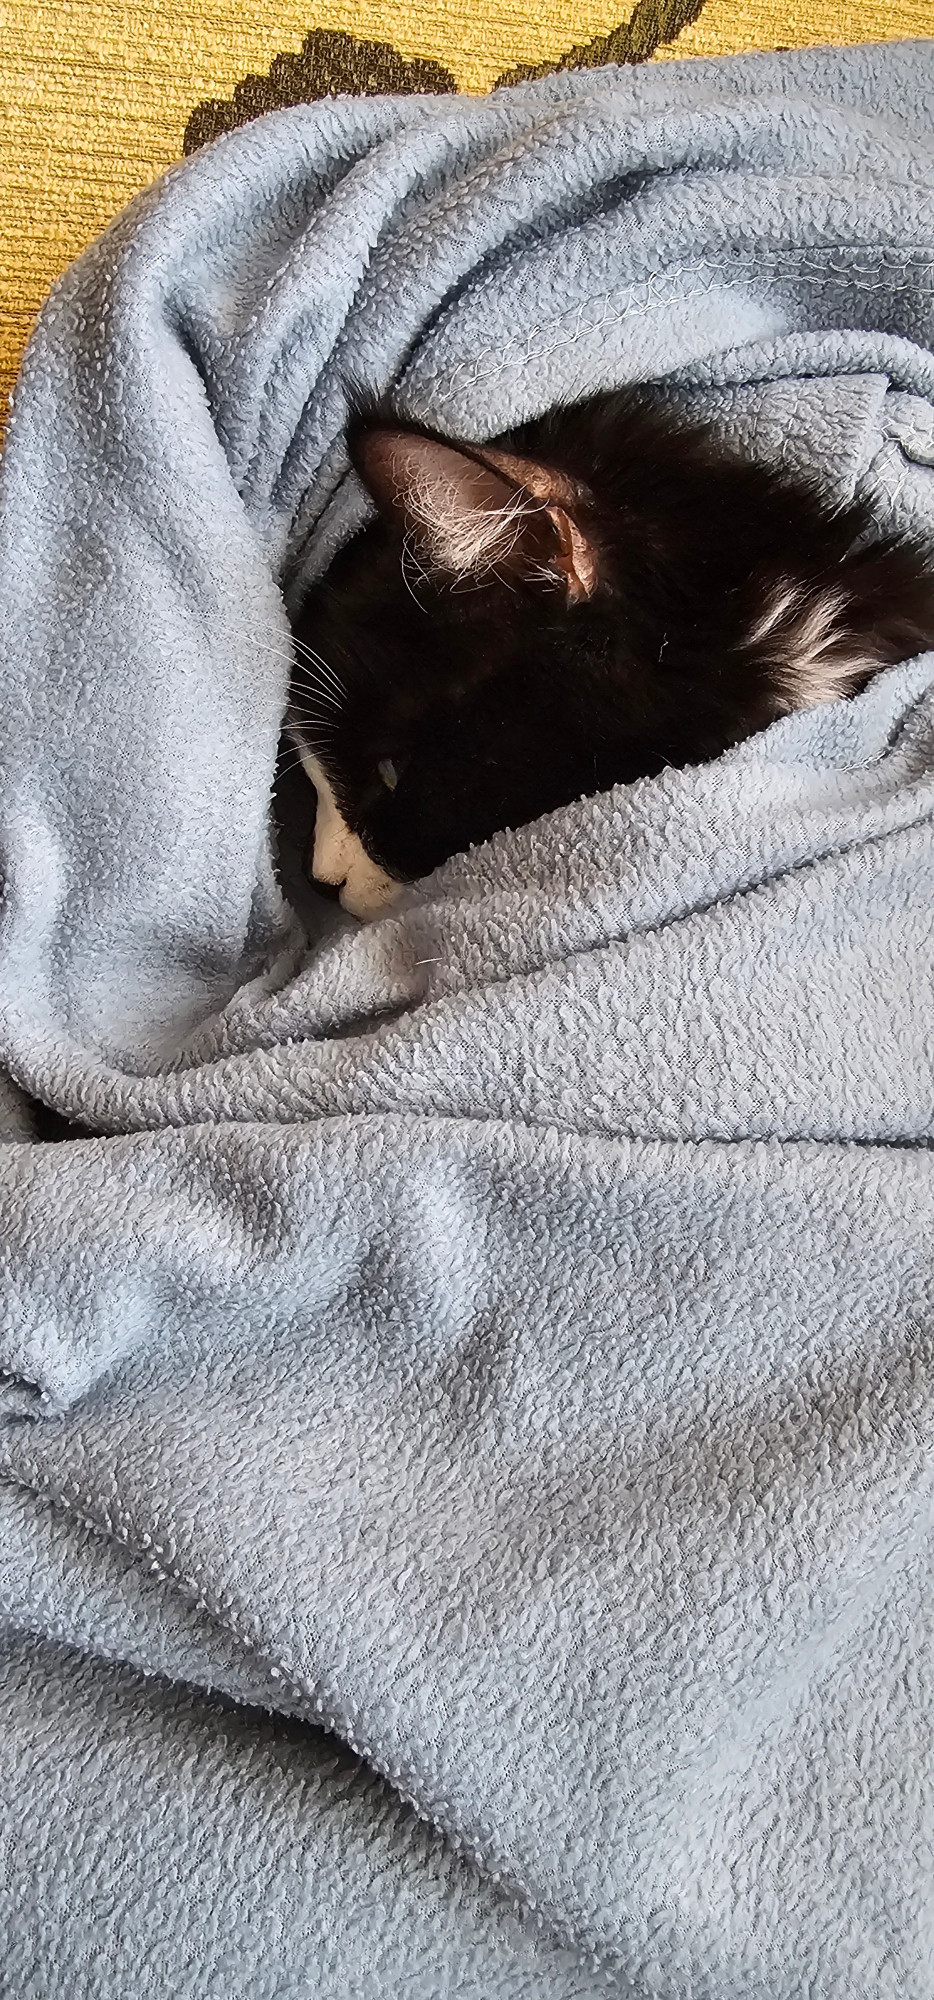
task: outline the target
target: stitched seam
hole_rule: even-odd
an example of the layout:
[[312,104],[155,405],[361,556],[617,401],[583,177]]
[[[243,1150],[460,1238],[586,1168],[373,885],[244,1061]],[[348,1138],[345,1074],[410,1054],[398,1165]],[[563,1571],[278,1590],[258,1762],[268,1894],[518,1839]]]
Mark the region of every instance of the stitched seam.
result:
[[[734,289],[763,273],[763,265],[779,266],[775,276],[794,276],[825,284],[854,278],[853,264],[840,264],[829,271],[822,265],[808,264],[809,253],[825,259],[840,253],[870,258],[889,257],[901,264],[907,256],[915,260],[915,270],[934,272],[934,261],[928,247],[920,245],[889,246],[877,244],[841,243],[815,247],[812,253],[744,249],[732,256],[733,265],[745,264],[748,268],[731,277],[702,265],[684,264],[631,279],[627,301],[616,311],[609,310],[612,301],[620,296],[615,291],[590,294],[577,305],[539,323],[536,329],[521,339],[484,349],[475,359],[457,364],[446,381],[455,386],[478,387],[496,379],[513,366],[518,355],[525,361],[540,360],[585,337],[630,318],[646,317],[652,312],[691,302],[700,294]],[[665,289],[659,297],[637,304],[633,302],[640,291],[667,286],[675,279],[693,274],[705,283],[677,295]],[[546,347],[531,345],[540,332],[557,327],[573,313],[576,322],[569,333]],[[881,280],[859,283],[860,292],[892,291],[891,283]],[[604,305],[604,313],[589,326],[582,325],[584,311],[591,305]],[[896,295],[913,296],[918,288],[906,283],[895,287]],[[496,353],[499,366],[482,373],[484,361]],[[934,282],[923,289],[934,297]]]

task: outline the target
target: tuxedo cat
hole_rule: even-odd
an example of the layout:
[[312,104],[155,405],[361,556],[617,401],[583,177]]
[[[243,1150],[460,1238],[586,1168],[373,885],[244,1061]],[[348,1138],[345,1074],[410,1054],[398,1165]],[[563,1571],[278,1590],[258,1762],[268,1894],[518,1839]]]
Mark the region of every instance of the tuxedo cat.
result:
[[834,509],[803,481],[739,458],[703,427],[681,420],[638,391],[592,397],[478,447],[382,416],[357,420],[348,437],[351,460],[377,508],[377,518],[344,549],[294,621],[296,661],[288,726],[318,793],[312,873],[317,881],[338,886],[344,908],[366,919],[389,907],[404,882],[423,876],[456,851],[587,795],[676,766],[701,763],[795,709],[854,694],[880,668],[934,646],[934,576],[917,548],[870,538],[870,517],[859,504]]

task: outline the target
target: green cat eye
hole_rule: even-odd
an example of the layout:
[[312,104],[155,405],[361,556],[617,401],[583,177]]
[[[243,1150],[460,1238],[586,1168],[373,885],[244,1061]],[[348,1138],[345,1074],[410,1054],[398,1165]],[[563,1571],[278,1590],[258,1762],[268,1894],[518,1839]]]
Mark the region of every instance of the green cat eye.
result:
[[395,789],[398,781],[398,775],[393,761],[389,758],[384,758],[379,763],[377,767],[379,775],[384,785],[391,791]]

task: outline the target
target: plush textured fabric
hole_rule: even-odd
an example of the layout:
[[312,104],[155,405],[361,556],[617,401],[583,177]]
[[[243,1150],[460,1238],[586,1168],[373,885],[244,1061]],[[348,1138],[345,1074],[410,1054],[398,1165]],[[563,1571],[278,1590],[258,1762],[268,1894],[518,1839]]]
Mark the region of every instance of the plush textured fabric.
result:
[[[934,544],[933,51],[909,47],[552,79],[487,101],[346,101],[274,116],[203,153],[145,197],[58,287],[29,353],[1,476],[0,1039],[8,1073],[0,1163],[0,1601],[4,1615],[3,1980],[26,2000],[271,1996],[696,1996],[696,2000],[930,2000],[934,1791],[931,1692],[934,657],[889,671],[856,701],[790,719],[716,763],[584,802],[452,862],[370,930],[329,922],[306,944],[275,883],[267,805],[286,676],[282,589],[297,594],[362,515],[340,439],[347,382],[396,386],[411,412],[484,435],[568,392],[652,373],[754,450],[791,458]],[[97,1133],[56,1144],[29,1139],[31,1095]]]

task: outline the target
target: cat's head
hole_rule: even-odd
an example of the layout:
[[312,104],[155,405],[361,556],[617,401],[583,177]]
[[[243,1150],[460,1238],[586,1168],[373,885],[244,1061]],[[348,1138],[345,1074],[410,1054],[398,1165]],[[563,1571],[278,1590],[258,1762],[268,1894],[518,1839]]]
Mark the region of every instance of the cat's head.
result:
[[616,397],[566,410],[488,446],[465,445],[392,420],[362,422],[350,433],[350,458],[377,508],[377,519],[342,552],[295,622],[297,659],[290,722],[319,795],[312,875],[340,887],[345,908],[367,918],[388,907],[400,888],[481,839],[612,785],[710,758],[792,708],[851,691],[876,666],[913,650],[902,634],[874,644],[853,630],[852,605],[839,580],[862,517],[831,515],[810,495],[724,453],[702,432]]

